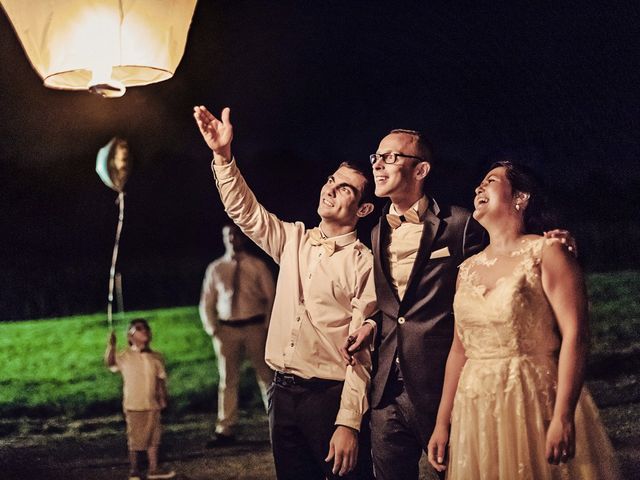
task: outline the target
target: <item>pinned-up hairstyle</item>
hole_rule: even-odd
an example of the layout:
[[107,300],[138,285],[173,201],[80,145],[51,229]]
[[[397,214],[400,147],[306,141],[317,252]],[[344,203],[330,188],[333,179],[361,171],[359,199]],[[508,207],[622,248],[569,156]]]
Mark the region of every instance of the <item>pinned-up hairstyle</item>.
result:
[[532,169],[524,165],[507,160],[501,160],[493,163],[489,170],[500,167],[504,167],[506,172],[506,176],[512,188],[514,196],[518,193],[525,193],[529,194],[527,205],[523,213],[523,217],[525,233],[529,233],[540,234],[554,226],[555,217],[551,212],[548,206],[548,197],[543,185],[539,178]]

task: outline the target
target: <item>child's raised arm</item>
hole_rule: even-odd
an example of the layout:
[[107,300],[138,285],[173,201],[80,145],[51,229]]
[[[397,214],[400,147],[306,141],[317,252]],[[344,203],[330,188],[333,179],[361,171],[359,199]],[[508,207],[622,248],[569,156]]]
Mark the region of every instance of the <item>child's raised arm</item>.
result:
[[110,368],[116,365],[115,350],[116,352],[116,336],[114,331],[112,330],[109,335],[108,339],[107,346],[104,357],[105,365]]

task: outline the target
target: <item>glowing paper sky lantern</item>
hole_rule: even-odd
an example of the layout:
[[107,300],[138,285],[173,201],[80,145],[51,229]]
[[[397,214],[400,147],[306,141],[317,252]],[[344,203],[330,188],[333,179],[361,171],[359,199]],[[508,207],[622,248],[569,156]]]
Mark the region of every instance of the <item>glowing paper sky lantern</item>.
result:
[[109,97],[123,96],[126,87],[145,85],[166,80],[172,77],[183,55],[188,31],[197,0],[0,0],[34,68],[44,80],[44,85],[50,88],[70,90],[87,90]]

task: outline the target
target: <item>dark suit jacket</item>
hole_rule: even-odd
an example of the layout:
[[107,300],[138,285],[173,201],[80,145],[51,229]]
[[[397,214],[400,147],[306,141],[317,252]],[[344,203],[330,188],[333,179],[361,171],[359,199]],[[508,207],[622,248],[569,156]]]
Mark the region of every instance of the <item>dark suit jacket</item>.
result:
[[[406,391],[415,408],[423,436],[429,438],[441,396],[446,359],[452,342],[454,325],[452,307],[458,267],[465,258],[481,250],[485,242],[486,233],[464,208],[452,206],[438,205],[434,200],[430,199],[416,261],[411,272],[403,300],[399,300],[390,280],[388,263],[385,252],[390,228],[385,218],[389,205],[384,208],[380,221],[372,230],[372,247],[374,255],[374,273],[378,306],[381,312],[377,319],[376,351],[371,390],[371,404],[373,408],[379,407],[392,370],[397,351]],[[450,256],[430,259],[431,253],[448,247]]]

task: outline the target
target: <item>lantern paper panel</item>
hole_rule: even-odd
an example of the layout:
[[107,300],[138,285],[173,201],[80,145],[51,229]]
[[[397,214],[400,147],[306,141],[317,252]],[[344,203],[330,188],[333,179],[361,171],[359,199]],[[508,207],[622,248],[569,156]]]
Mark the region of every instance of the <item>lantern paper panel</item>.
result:
[[45,86],[58,89],[86,90],[93,85],[117,81],[126,86],[140,86],[165,80],[172,77],[183,55],[189,28],[197,0],[28,0],[0,0],[34,68],[43,79]]

